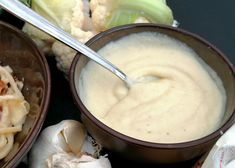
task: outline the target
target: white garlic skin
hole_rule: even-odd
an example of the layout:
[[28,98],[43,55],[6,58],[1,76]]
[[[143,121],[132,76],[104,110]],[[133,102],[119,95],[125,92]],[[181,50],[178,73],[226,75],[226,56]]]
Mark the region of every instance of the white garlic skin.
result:
[[76,156],[72,154],[64,153],[58,153],[53,155],[47,160],[48,166],[48,168],[111,168],[111,165],[107,157],[106,156],[102,156],[98,159],[96,159],[88,155],[83,155],[79,158]]

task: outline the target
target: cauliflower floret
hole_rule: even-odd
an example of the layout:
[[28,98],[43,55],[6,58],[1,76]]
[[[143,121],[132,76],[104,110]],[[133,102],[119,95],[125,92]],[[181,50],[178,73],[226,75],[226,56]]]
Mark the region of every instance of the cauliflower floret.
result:
[[94,31],[94,27],[91,19],[90,16],[89,1],[87,0],[80,0],[73,9],[73,13],[70,25],[72,27],[80,28],[84,30],[85,31]]
[[102,31],[106,30],[105,23],[106,25],[106,18],[111,14],[112,6],[113,6],[112,4],[113,0],[91,0],[90,3],[90,7],[92,14],[92,21],[96,30],[98,31]]
[[[73,13],[72,18],[70,24],[71,30],[70,34],[74,37],[79,41],[83,43],[87,42],[90,39],[95,35],[98,33],[92,29],[94,29],[93,25],[89,16],[89,2],[86,0],[82,0],[84,1],[79,1],[73,9]],[[69,69],[73,59],[76,54],[76,51],[60,42],[56,41],[52,46],[52,50],[56,58],[57,63],[57,67],[66,74],[68,74]]]
[[[52,0],[48,1],[32,1],[31,8],[40,14],[51,22],[64,30],[71,33],[71,29],[70,25],[72,16],[72,12],[73,8],[76,4],[81,2],[81,0],[73,0],[68,3],[66,1],[60,0],[60,2],[57,1],[59,0]],[[52,51],[51,49],[52,45],[56,40],[49,35],[31,25],[27,23],[25,23],[22,30],[30,36],[35,42],[42,51],[48,55],[52,55]],[[64,11],[62,12],[55,12],[57,11]],[[43,8],[41,7],[39,6],[43,6]]]
[[96,34],[95,32],[87,31],[83,31],[82,29],[78,28],[74,28],[71,33],[74,37],[80,41],[80,42],[85,43],[90,39]]
[[42,16],[57,26],[68,32],[72,31],[71,30],[70,24],[72,19],[73,13],[73,8],[77,6],[77,4],[81,2],[83,0],[71,0],[67,1],[61,0],[36,0],[32,1],[32,9],[34,10]]
[[[89,0],[70,0],[69,2],[62,0],[51,0],[49,1],[32,1],[32,9],[34,10],[47,19],[52,23],[56,25],[69,33],[80,41],[84,43],[96,34],[91,19],[89,15]],[[56,40],[49,35],[34,27],[27,23],[25,23],[22,30],[27,33],[46,54],[51,53],[52,49],[51,48],[53,44]]]
[[[58,41],[55,41],[52,46],[52,50],[55,56],[57,63],[57,67],[66,74],[68,74],[69,69],[73,59],[77,52],[73,49]],[[89,32],[82,31],[82,30],[78,28],[73,30],[72,35],[78,39],[79,39],[80,42],[84,42],[84,43],[94,36],[95,34],[92,32],[87,31]]]
[[94,27],[92,23],[91,19],[89,15],[89,2],[86,0],[84,0],[77,3],[76,7],[73,8],[73,16],[70,24],[71,28],[71,35],[73,36],[81,42],[84,43],[86,42],[95,35],[98,33],[95,30],[94,32]]
[[[28,34],[31,38],[37,45],[41,50],[42,48],[42,51],[48,55],[52,55],[51,47],[53,43],[54,41],[55,43],[55,39],[53,38],[49,35],[45,33],[31,25],[27,23],[25,23],[22,29],[22,31]],[[41,38],[38,38],[39,37]]]
[[[61,0],[58,3],[58,0],[52,0],[44,4],[43,4],[45,8],[44,11],[39,11],[42,9],[37,7],[37,5],[41,6],[43,2],[36,2],[36,1],[32,4],[32,8],[39,12],[42,12],[44,17],[61,28],[69,33],[79,41],[83,43],[87,42],[92,37],[98,33],[95,30],[92,21],[90,17],[90,9],[88,0],[72,0],[68,2]],[[36,28],[26,23],[23,28],[23,31],[27,33],[34,40],[38,46],[40,48],[48,55],[54,54],[57,61],[58,68],[67,74],[70,67],[72,61],[76,53],[77,52],[62,43],[56,40],[47,34]],[[45,11],[54,11],[53,15],[49,12],[48,13]],[[62,12],[55,12],[56,11],[64,11]],[[46,4],[46,8],[45,5]]]
[[58,41],[54,43],[52,47],[53,52],[54,52],[57,63],[57,67],[66,74],[68,74],[70,66],[75,55],[76,55],[76,51],[67,46],[62,43]]

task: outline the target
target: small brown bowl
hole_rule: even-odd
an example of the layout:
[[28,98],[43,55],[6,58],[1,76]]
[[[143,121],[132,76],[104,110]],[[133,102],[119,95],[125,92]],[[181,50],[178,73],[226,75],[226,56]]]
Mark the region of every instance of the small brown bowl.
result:
[[[227,98],[226,111],[224,115],[223,122],[218,130],[203,138],[189,142],[168,144],[154,143],[147,142],[132,138],[122,134],[108,127],[94,117],[83,104],[79,96],[79,86],[77,85],[81,71],[88,61],[86,57],[78,54],[73,61],[70,73],[70,86],[76,103],[81,112],[82,120],[91,135],[104,147],[120,155],[133,160],[138,161],[152,163],[173,163],[185,161],[192,159],[203,154],[209,150],[215,142],[221,135],[224,132],[235,122],[235,115],[234,111],[235,107],[235,76],[233,66],[223,53],[222,53],[212,45],[205,40],[196,35],[180,29],[152,24],[134,24],[114,28],[99,34],[85,44],[96,51],[98,50],[111,41],[114,41],[122,37],[132,33],[143,32],[157,32],[162,33],[179,40],[185,43],[193,49],[209,66],[215,70],[222,81],[226,90]],[[95,83],[91,84],[95,86]]]
[[0,65],[9,65],[13,70],[14,74],[19,80],[23,80],[24,86],[22,92],[25,98],[30,104],[30,110],[27,115],[26,120],[23,126],[23,130],[15,135],[14,141],[14,145],[12,149],[8,155],[0,161],[0,168],[9,168],[16,167],[29,150],[38,135],[41,128],[45,119],[47,110],[49,104],[49,100],[51,91],[51,84],[49,68],[46,59],[42,53],[38,49],[32,40],[19,30],[18,29],[3,22],[0,22]]

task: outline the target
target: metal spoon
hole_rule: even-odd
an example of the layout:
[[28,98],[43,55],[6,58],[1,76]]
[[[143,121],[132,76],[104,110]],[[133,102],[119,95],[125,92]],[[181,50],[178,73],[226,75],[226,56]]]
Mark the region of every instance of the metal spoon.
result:
[[13,14],[19,18],[35,26],[43,31],[47,33],[64,43],[76,50],[80,52],[91,59],[105,68],[110,71],[126,83],[127,86],[130,86],[133,82],[119,69],[107,60],[91,49],[74,38],[68,33],[64,31],[56,26],[52,24],[44,18],[39,15],[35,12],[17,0],[0,0],[0,6],[6,10]]

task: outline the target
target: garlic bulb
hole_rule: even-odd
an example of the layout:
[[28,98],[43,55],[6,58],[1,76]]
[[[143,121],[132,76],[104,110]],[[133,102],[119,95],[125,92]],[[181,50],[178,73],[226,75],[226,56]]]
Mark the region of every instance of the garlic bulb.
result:
[[[75,164],[78,164],[74,167],[85,168],[91,164],[92,167],[103,168],[111,168],[109,160],[105,157],[101,157],[97,159],[95,158],[99,156],[100,146],[95,144],[92,138],[88,136],[85,128],[82,124],[77,121],[73,120],[65,120],[57,124],[49,127],[44,130],[39,137],[32,148],[29,157],[29,168],[51,168],[55,167],[62,168],[73,168]],[[59,162],[61,166],[57,167]],[[102,166],[103,163],[106,166]],[[68,166],[62,166],[66,164]],[[61,163],[64,162],[64,164]]]

